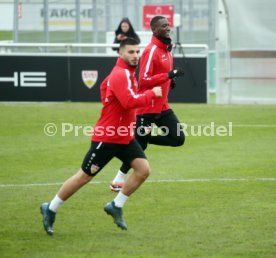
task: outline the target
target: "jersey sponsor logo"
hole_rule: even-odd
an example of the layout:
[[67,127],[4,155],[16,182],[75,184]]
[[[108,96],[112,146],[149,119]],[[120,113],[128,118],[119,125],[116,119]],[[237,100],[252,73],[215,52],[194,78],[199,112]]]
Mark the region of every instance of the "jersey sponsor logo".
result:
[[12,77],[0,77],[0,82],[9,82],[13,83],[13,86],[16,87],[46,87],[47,85],[47,76],[46,72],[22,72],[24,71],[19,72],[15,71]]
[[164,53],[161,58],[161,62],[163,62],[169,59],[167,57]]
[[81,74],[82,76],[82,80],[86,87],[89,87],[87,88],[92,89],[95,84],[96,84],[98,77],[98,71],[94,70],[83,70]]

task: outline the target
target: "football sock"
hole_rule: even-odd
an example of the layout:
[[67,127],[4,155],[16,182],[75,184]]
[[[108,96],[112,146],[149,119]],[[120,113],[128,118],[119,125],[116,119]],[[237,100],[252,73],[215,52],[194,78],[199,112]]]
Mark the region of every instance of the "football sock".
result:
[[62,205],[64,201],[59,198],[57,194],[51,202],[49,206],[49,209],[54,212],[56,213],[58,208]]
[[121,192],[120,191],[116,197],[115,196],[114,202],[116,207],[123,207],[128,198],[129,197],[125,195]]
[[115,182],[118,183],[124,182],[124,177],[125,179],[126,174],[125,174],[120,170],[118,170],[117,174],[113,180],[112,182],[115,183]]

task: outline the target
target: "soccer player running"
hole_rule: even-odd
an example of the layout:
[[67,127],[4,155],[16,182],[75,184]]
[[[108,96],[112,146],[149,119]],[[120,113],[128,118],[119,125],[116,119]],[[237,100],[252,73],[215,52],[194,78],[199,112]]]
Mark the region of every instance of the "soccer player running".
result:
[[[168,146],[180,146],[184,144],[185,138],[183,131],[178,119],[168,104],[168,95],[170,88],[174,88],[176,85],[175,80],[176,78],[184,75],[184,71],[179,68],[173,68],[173,58],[171,53],[172,47],[172,41],[170,37],[170,26],[167,19],[162,16],[155,16],[151,21],[150,25],[153,33],[150,44],[144,50],[140,60],[139,85],[138,93],[143,93],[157,85],[162,87],[162,98],[154,100],[151,105],[137,109],[136,127],[135,132],[135,137],[140,144],[144,151],[147,147],[148,143],[157,145]],[[115,192],[120,191],[124,183],[127,172],[131,169],[127,163],[123,163],[117,174],[110,184],[110,189]],[[164,135],[151,135],[152,123],[157,125],[164,133]]]
[[125,231],[128,227],[124,221],[122,208],[130,195],[134,193],[146,179],[149,175],[149,164],[141,147],[132,134],[135,121],[135,108],[148,106],[162,96],[162,91],[161,87],[157,87],[147,90],[140,94],[136,93],[137,83],[134,73],[139,61],[139,55],[140,49],[137,41],[132,38],[127,38],[120,43],[119,56],[115,66],[111,72],[101,85],[101,98],[103,105],[100,117],[97,122],[94,128],[94,132],[91,139],[91,146],[84,159],[81,167],[77,173],[65,181],[54,198],[50,203],[43,203],[40,208],[42,215],[44,228],[47,234],[53,235],[53,226],[58,208],[70,197],[82,187],[93,179],[113,157],[117,157],[123,162],[133,168],[133,172],[127,179],[123,188],[112,201],[108,203],[104,206],[104,210],[107,214],[112,216],[115,224]]

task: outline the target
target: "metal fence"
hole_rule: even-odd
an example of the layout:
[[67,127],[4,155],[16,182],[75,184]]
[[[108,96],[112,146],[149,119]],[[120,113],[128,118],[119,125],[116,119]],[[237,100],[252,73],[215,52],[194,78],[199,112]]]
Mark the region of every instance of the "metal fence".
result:
[[[14,1],[1,1],[0,6],[0,14],[3,21],[8,20],[12,23],[13,37],[13,42],[26,42],[49,43],[65,42],[86,43],[111,43],[106,41],[106,32],[114,32],[123,17],[128,17],[131,21],[136,31],[148,31],[143,26],[143,5],[174,5],[174,12],[181,15],[181,22],[179,38],[180,42],[184,44],[208,44],[209,48],[213,49],[215,41],[215,0],[62,0],[58,1],[54,0],[16,0]],[[172,38],[176,39],[176,33],[173,29]],[[3,24],[8,24],[4,22],[0,27],[0,31],[3,30]],[[9,19],[12,15],[14,20]]]

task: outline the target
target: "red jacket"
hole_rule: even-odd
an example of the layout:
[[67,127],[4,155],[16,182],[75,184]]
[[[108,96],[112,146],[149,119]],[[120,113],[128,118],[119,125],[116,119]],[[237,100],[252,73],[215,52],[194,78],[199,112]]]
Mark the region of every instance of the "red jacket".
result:
[[168,72],[173,69],[173,61],[172,54],[167,49],[168,45],[167,45],[154,36],[152,36],[151,42],[145,49],[140,60],[139,84],[139,88],[138,92],[142,93],[149,89],[151,89],[156,86],[162,86],[162,98],[156,99],[152,105],[137,109],[137,114],[141,114],[158,113],[169,109],[168,98],[168,94],[170,89],[170,85],[171,81],[168,76]]
[[102,83],[100,87],[101,93],[101,100],[103,104],[101,115],[94,128],[91,140],[93,141],[120,144],[127,144],[134,138],[133,131],[135,125],[136,115],[135,108],[150,105],[156,98],[154,92],[150,90],[145,91],[141,94],[137,94],[137,82],[134,74],[135,68],[131,67],[125,63],[124,59],[118,58],[116,65],[108,76]]

